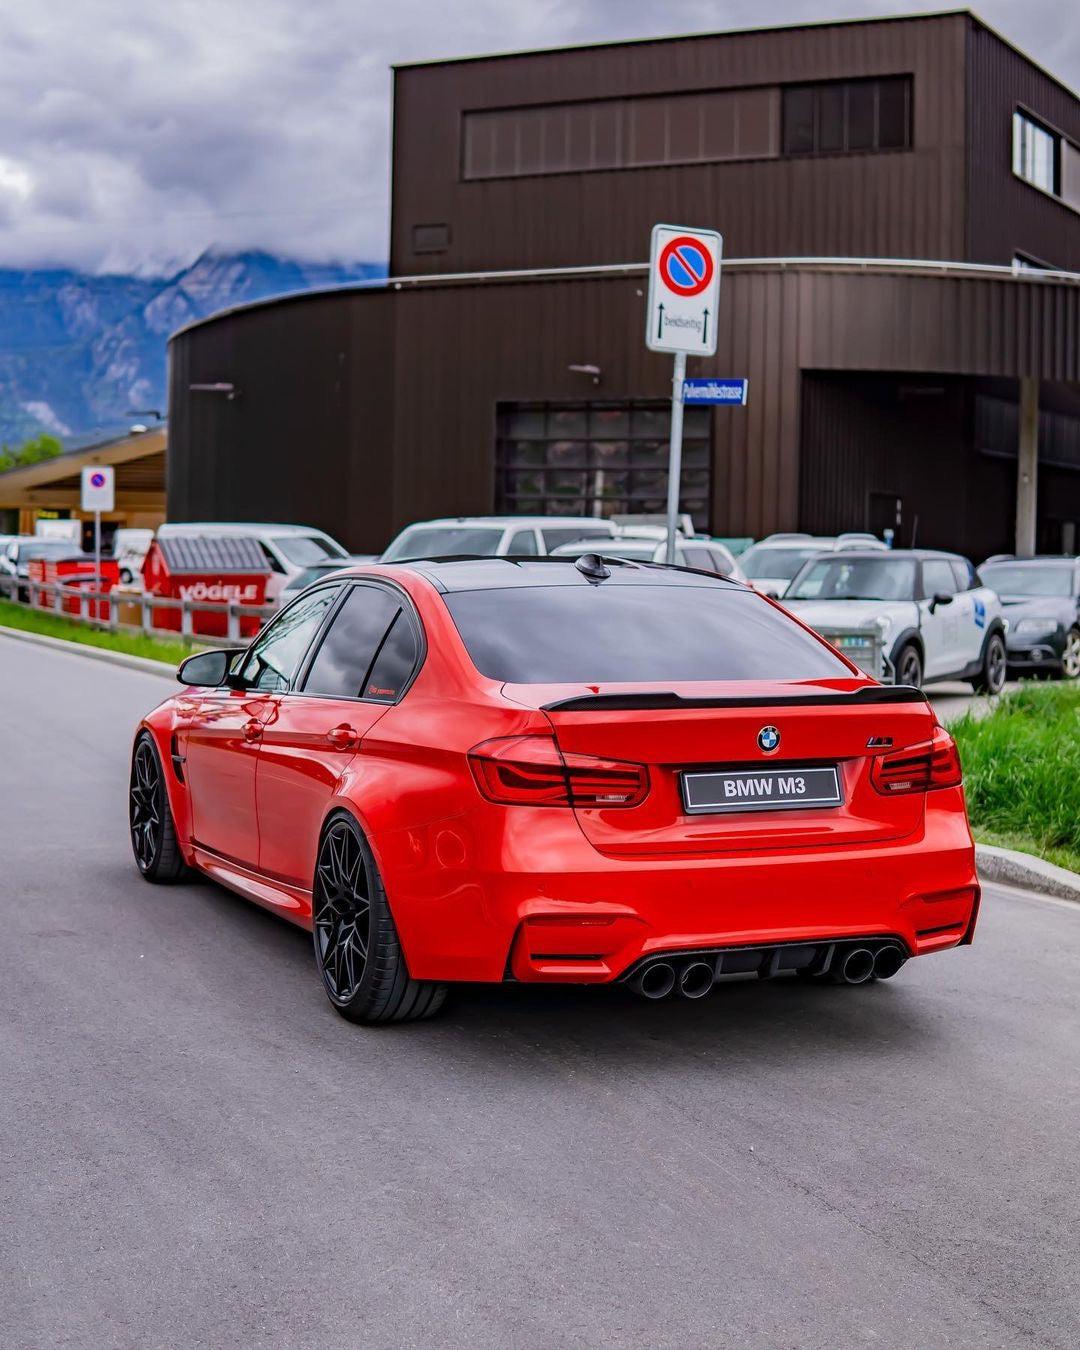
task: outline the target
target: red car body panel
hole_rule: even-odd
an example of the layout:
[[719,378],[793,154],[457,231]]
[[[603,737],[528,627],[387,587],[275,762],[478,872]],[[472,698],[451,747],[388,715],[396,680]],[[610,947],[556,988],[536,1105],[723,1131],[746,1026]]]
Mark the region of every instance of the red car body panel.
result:
[[[385,578],[408,597],[423,631],[427,652],[408,691],[397,704],[279,694],[184,689],[144,719],[159,749],[184,860],[291,921],[310,928],[315,859],[322,823],[338,808],[354,814],[376,857],[412,977],[427,980],[611,981],[650,953],[855,937],[894,937],[914,956],[971,941],[979,889],[962,786],[886,797],[870,782],[871,739],[899,748],[928,741],[937,721],[925,701],[863,705],[790,702],[793,697],[849,696],[874,684],[859,673],[828,680],[632,685],[634,694],[675,692],[687,701],[720,700],[725,706],[609,711],[551,707],[584,696],[626,693],[631,685],[506,685],[479,673],[437,588],[421,569],[365,566],[344,578]],[[646,765],[650,790],[639,806],[604,809],[499,804],[484,797],[468,762],[469,751],[487,740],[525,736],[553,737],[561,751]],[[689,816],[682,809],[677,772],[696,765],[761,766],[756,735],[766,721],[783,729],[783,763],[837,763],[845,791],[841,808]]]

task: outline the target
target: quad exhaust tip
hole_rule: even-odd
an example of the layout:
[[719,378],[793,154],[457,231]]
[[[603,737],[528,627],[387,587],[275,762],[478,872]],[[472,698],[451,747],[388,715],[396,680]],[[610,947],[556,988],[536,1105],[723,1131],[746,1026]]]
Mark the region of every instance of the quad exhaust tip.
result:
[[874,975],[875,961],[874,953],[869,948],[856,946],[841,953],[833,962],[831,972],[836,982],[852,985],[864,984]]
[[667,997],[675,987],[676,977],[674,967],[666,962],[658,962],[645,968],[635,982],[636,990],[646,999],[659,1000]]
[[[898,942],[878,940],[866,944],[854,942],[847,946],[830,946],[818,966],[816,957],[811,968],[796,968],[800,973],[840,984],[858,986],[875,979],[886,980],[896,975],[908,959],[908,952]],[[675,993],[688,1000],[698,1000],[708,995],[715,984],[720,963],[715,953],[703,953],[696,959],[671,960],[659,959],[651,962],[631,978],[630,987],[641,996],[652,1001],[662,1000]],[[775,973],[779,955],[778,948],[768,970],[762,965],[757,974],[766,977]],[[742,973],[750,973],[744,965]]]
[[713,987],[715,976],[713,964],[702,961],[697,961],[686,964],[679,973],[678,982],[679,993],[685,998],[693,1000],[705,997]]
[[907,955],[900,946],[894,943],[888,943],[879,948],[874,959],[874,976],[878,979],[888,979],[895,975],[907,961]]

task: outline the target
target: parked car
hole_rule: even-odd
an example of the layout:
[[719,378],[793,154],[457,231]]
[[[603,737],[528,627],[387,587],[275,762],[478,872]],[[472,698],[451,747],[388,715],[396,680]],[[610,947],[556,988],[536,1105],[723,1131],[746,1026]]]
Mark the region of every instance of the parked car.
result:
[[10,540],[0,555],[0,593],[8,598],[17,599],[25,603],[31,598],[28,583],[30,561],[37,558],[58,559],[82,556],[82,549],[65,538],[54,539],[31,536],[19,536]]
[[[605,557],[659,563],[666,563],[666,538],[658,540],[651,533],[641,537],[634,532],[626,531],[610,539],[603,537],[585,537],[555,548],[552,556],[575,558],[591,553],[601,554]],[[741,568],[726,546],[710,539],[679,537],[676,542],[676,565],[705,571],[731,577],[742,582],[747,581]]]
[[745,550],[739,557],[740,564],[751,585],[761,592],[774,598],[782,598],[790,581],[809,559],[819,553],[851,550],[886,549],[885,543],[868,534],[847,533],[836,536],[815,536],[799,533],[781,533],[768,536]]
[[806,563],[791,582],[781,603],[829,640],[839,639],[840,648],[859,663],[859,657],[876,662],[875,650],[883,655],[883,665],[868,672],[880,678],[915,687],[942,680],[968,680],[978,692],[999,693],[1006,679],[1005,626],[998,594],[983,584],[969,561],[957,555],[929,550],[872,551],[819,554]]
[[981,565],[979,572],[982,581],[999,595],[1007,622],[1006,649],[1009,668],[1016,673],[1045,673],[1073,678],[1080,676],[1080,558],[1056,556],[1018,558],[1000,556]]
[[286,584],[302,570],[326,560],[348,560],[349,554],[337,541],[324,532],[308,526],[258,523],[187,522],[163,524],[158,530],[158,537],[203,536],[253,537],[258,540],[272,574],[266,587],[266,600],[272,602],[278,600]]
[[402,562],[425,558],[460,556],[544,556],[560,545],[584,535],[613,537],[617,528],[612,522],[598,517],[566,516],[481,516],[438,519],[414,523],[400,532],[381,556],[380,563]]
[[129,794],[130,835],[137,867],[149,882],[177,881],[191,866],[312,932],[316,967],[332,1007],[352,1022],[396,1022],[436,1012],[451,981],[624,984],[648,998],[705,996],[719,975],[785,973],[855,985],[894,975],[909,958],[972,942],[980,894],[956,748],[919,690],[880,686],[778,606],[734,581],[683,570],[556,559],[481,558],[361,568],[321,581],[278,614],[245,652],[199,652],[180,666],[182,690],[144,718],[134,741]]
[[147,528],[120,527],[116,530],[113,541],[113,554],[118,563],[120,580],[125,585],[130,585],[141,577],[143,564],[154,536],[154,531]]
[[344,569],[373,561],[370,556],[350,555],[344,559],[327,560],[307,568],[290,578],[281,591],[280,600],[282,604],[293,598],[312,584]]

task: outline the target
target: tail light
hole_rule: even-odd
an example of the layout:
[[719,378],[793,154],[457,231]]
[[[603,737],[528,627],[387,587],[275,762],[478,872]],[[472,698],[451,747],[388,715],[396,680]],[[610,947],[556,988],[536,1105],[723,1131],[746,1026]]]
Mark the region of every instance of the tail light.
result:
[[878,791],[886,795],[919,792],[961,785],[962,779],[961,765],[955,742],[945,729],[937,726],[931,740],[875,757],[871,767],[871,782]]
[[642,765],[577,754],[562,754],[552,738],[541,736],[524,736],[489,740],[473,748],[468,757],[479,789],[485,797],[496,803],[541,806],[616,808],[636,806],[646,797],[649,787],[647,769]]

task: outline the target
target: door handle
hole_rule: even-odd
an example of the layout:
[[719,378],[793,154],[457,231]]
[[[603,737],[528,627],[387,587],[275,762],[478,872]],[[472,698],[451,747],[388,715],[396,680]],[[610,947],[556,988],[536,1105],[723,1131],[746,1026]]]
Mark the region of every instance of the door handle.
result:
[[351,748],[357,744],[358,736],[354,728],[346,724],[340,724],[327,732],[327,739],[334,748],[341,749]]
[[246,742],[251,743],[258,741],[262,737],[263,731],[262,725],[257,719],[251,719],[243,725],[242,730],[243,737]]

